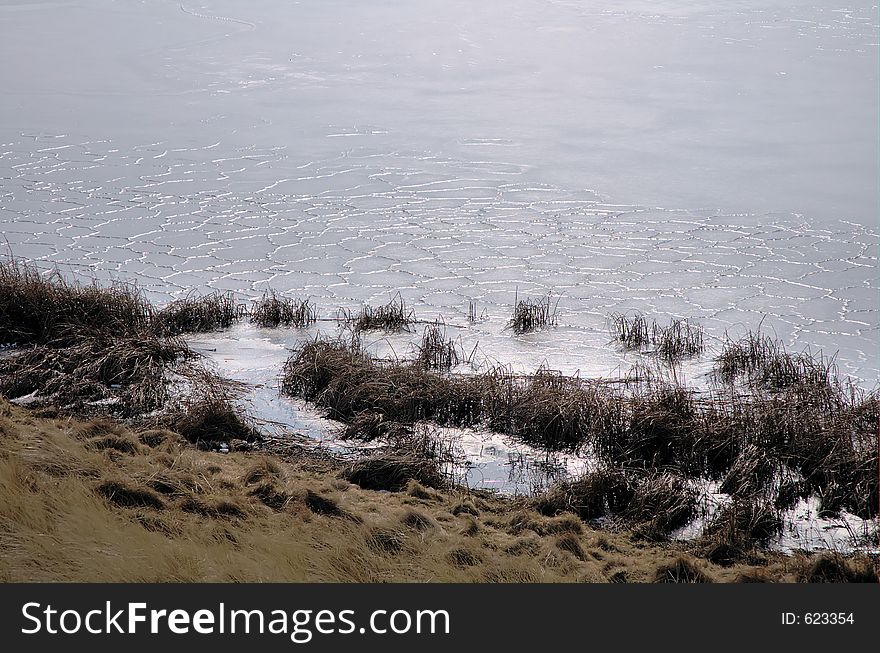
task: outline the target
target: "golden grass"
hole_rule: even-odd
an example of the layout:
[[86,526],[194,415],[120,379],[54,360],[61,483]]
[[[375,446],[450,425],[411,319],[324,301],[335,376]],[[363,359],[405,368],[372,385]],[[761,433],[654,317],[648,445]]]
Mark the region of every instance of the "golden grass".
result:
[[[239,581],[397,582],[420,581],[451,582],[646,582],[668,578],[682,556],[696,560],[684,545],[643,543],[624,533],[598,533],[569,513],[545,518],[525,503],[485,494],[428,489],[412,481],[399,493],[368,491],[340,479],[337,468],[318,474],[301,462],[289,462],[254,453],[238,452],[226,455],[201,451],[169,431],[136,432],[107,418],[87,421],[39,416],[0,399],[0,581],[168,582]],[[869,568],[863,559],[835,559],[834,575],[814,558],[765,555],[758,566],[738,564],[722,568],[702,558],[693,564],[712,582],[759,578],[776,581],[821,578],[862,579]]]

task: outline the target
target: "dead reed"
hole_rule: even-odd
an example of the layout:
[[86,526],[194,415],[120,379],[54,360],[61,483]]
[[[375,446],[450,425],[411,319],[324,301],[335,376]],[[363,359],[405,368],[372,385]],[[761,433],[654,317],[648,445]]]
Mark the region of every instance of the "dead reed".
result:
[[518,334],[528,333],[551,326],[555,326],[557,322],[557,305],[551,306],[551,293],[536,299],[528,298],[515,301],[513,314],[506,327],[511,329]]
[[123,416],[135,416],[161,408],[169,398],[169,372],[193,356],[184,342],[174,339],[162,339],[146,334],[139,336],[115,336],[105,330],[90,335],[83,334],[77,343],[64,346],[41,344],[19,349],[12,356],[0,358],[0,394],[13,398],[33,394],[40,404],[53,405],[77,412],[108,412]]
[[240,389],[237,385],[209,372],[200,372],[193,380],[193,389],[191,393],[159,419],[160,424],[177,432],[187,440],[204,448],[209,448],[236,440],[250,442],[259,440],[261,436],[253,421],[241,407],[234,402]]
[[720,379],[728,384],[741,379],[752,387],[770,390],[782,390],[796,386],[807,386],[817,388],[829,387],[836,382],[837,372],[833,359],[825,357],[821,352],[814,354],[809,352],[789,353],[781,342],[762,333],[749,331],[744,337],[736,341],[727,340],[721,352],[716,358],[715,372]]
[[736,499],[720,508],[703,532],[703,537],[708,540],[746,548],[752,547],[756,544],[765,544],[782,531],[783,522],[778,512],[770,501],[751,497],[750,499]]
[[405,453],[381,453],[360,458],[345,468],[341,474],[344,479],[365,489],[400,492],[406,489],[408,483],[413,480],[426,487],[436,488],[445,487],[445,479],[436,462],[417,455]]
[[426,325],[421,341],[416,350],[416,358],[417,364],[425,369],[431,369],[441,371],[447,371],[458,365],[461,360],[459,353],[459,348],[454,341],[446,338],[445,328],[439,323]]
[[49,274],[43,274],[35,266],[12,259],[0,262],[0,344],[52,344],[57,348],[78,342],[84,333],[100,331],[118,335],[133,335],[144,331],[152,319],[152,308],[137,288],[128,284],[114,284],[108,287],[101,287],[96,284],[83,285],[67,282],[57,270]]
[[685,478],[673,472],[616,467],[606,467],[574,479],[561,482],[533,500],[534,509],[547,517],[571,511],[586,522],[608,517],[612,517],[633,528],[644,537],[654,540],[663,539],[672,531],[687,524],[695,516],[697,496],[695,491]]
[[[796,384],[782,389],[741,391],[726,385],[702,396],[675,382],[655,378],[646,383],[607,384],[571,377],[544,368],[529,376],[520,376],[500,367],[476,375],[436,374],[417,364],[373,360],[362,350],[345,342],[316,340],[298,347],[285,365],[282,385],[283,393],[304,398],[328,409],[328,416],[349,424],[353,437],[369,439],[407,436],[409,426],[421,420],[456,426],[484,426],[548,451],[589,451],[603,464],[629,469],[666,470],[684,478],[706,477],[721,480],[724,489],[737,497],[789,502],[782,494],[791,494],[782,478],[800,478],[797,494],[817,494],[828,513],[844,509],[866,517],[877,515],[877,393],[861,394],[845,384]],[[576,509],[586,515],[602,512],[587,500]]]
[[414,311],[406,306],[401,294],[397,294],[387,304],[376,307],[368,305],[362,307],[360,311],[353,317],[352,321],[355,331],[378,330],[393,331],[407,330],[416,320]]
[[641,351],[650,344],[649,320],[639,312],[631,316],[621,313],[613,313],[609,318],[609,331],[616,342],[620,343],[624,349]]
[[308,298],[304,300],[279,297],[274,290],[268,290],[250,311],[250,319],[251,323],[263,328],[276,328],[280,326],[299,328],[304,328],[314,323],[317,318],[316,307]]
[[206,332],[228,328],[244,314],[244,307],[236,302],[231,293],[222,293],[218,291],[206,295],[190,294],[183,298],[172,302],[154,315],[153,326],[156,333],[162,336],[173,336],[188,333]]
[[709,583],[713,582],[711,578],[698,568],[693,562],[688,559],[683,557],[679,557],[673,562],[668,564],[662,565],[656,570],[654,578],[654,583]]
[[656,355],[667,362],[674,362],[698,356],[704,352],[703,335],[703,328],[688,321],[675,319],[667,326],[652,325],[651,340],[655,348]]
[[686,320],[673,319],[669,325],[663,326],[639,313],[632,314],[614,313],[608,317],[609,331],[613,339],[625,349],[653,354],[666,363],[673,363],[700,355],[704,350],[703,327]]

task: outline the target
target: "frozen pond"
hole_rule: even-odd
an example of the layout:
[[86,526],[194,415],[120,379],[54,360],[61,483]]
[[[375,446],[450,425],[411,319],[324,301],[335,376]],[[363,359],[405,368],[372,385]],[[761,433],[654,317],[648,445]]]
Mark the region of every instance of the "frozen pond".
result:
[[837,352],[841,370],[872,386],[879,378],[877,293],[878,121],[877,11],[869,4],[836,8],[826,3],[614,3],[529,1],[472,3],[304,2],[2,2],[0,9],[0,196],[0,226],[14,254],[101,279],[137,279],[160,301],[194,288],[230,289],[254,298],[266,286],[313,298],[325,316],[340,307],[387,300],[396,290],[425,317],[461,318],[472,299],[487,316],[483,342],[506,321],[514,296],[553,290],[560,298],[560,326],[552,335],[514,342],[510,358],[527,370],[546,360],[551,367],[608,372],[615,363],[604,354],[605,315],[624,308],[697,319],[717,338],[764,322],[792,347]]
[[[486,360],[529,372],[543,364],[569,374],[614,376],[631,363],[607,344],[606,315],[636,309],[657,318],[692,318],[707,328],[710,353],[723,337],[762,325],[792,348],[836,354],[840,370],[870,389],[880,381],[878,289],[878,139],[878,12],[875,4],[766,0],[732,2],[529,0],[362,2],[346,0],[0,1],[0,229],[13,254],[82,278],[136,280],[160,303],[192,290],[227,289],[252,300],[268,287],[315,301],[322,319],[365,303],[386,303],[398,291],[423,320],[443,314],[451,334]],[[323,439],[328,425],[305,406],[278,401],[272,384],[295,334],[240,327],[201,339],[222,370],[259,385],[251,398],[258,413]],[[527,337],[503,330],[515,297],[551,291],[559,300],[559,326]],[[503,483],[497,461],[519,453],[470,433],[469,454],[484,467],[482,486]],[[374,345],[396,354],[409,343],[389,338]],[[463,329],[470,301],[485,319]],[[706,369],[698,364],[682,372],[694,383]]]

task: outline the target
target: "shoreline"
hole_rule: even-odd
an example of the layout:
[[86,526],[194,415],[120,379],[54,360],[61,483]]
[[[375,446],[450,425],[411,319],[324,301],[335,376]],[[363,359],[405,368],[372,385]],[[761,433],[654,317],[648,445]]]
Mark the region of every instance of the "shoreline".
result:
[[[494,516],[467,528],[492,534],[481,546],[498,551],[496,539],[532,531],[541,538],[551,534],[584,563],[582,533],[621,534],[636,549],[673,550],[725,570],[777,558],[767,545],[788,526],[780,517],[800,500],[815,498],[821,515],[855,513],[866,520],[859,548],[876,549],[877,452],[872,448],[880,398],[838,380],[832,359],[791,353],[760,332],[727,343],[713,361],[714,393],[704,398],[663,375],[661,366],[703,355],[702,328],[688,322],[659,325],[640,316],[615,316],[611,336],[646,360],[662,349],[668,358],[638,365],[614,383],[565,376],[544,368],[523,377],[503,368],[455,374],[460,352],[438,324],[426,327],[413,359],[377,359],[361,345],[363,332],[408,330],[418,320],[400,299],[347,316],[340,337],[307,340],[294,347],[280,370],[279,395],[305,400],[344,426],[344,437],[370,451],[346,462],[294,438],[272,439],[240,404],[248,385],[217,373],[187,343],[183,336],[226,329],[244,317],[268,327],[304,327],[315,321],[310,303],[269,293],[249,312],[227,294],[193,295],[158,310],[133,285],[80,286],[14,261],[1,266],[0,340],[18,344],[0,360],[0,396],[33,398],[36,412],[7,405],[6,412],[22,422],[63,418],[75,433],[96,422],[101,433],[52,441],[52,445],[85,452],[87,479],[103,478],[102,484],[77,486],[78,496],[97,495],[114,505],[116,495],[132,498],[138,508],[189,512],[214,520],[223,515],[245,520],[255,501],[276,510],[293,502],[341,518],[338,501],[301,486],[294,492],[272,483],[258,490],[227,476],[216,488],[208,476],[224,472],[223,458],[199,462],[218,470],[200,474],[207,485],[143,487],[154,480],[131,474],[126,454],[159,472],[152,449],[168,446],[176,457],[251,456],[262,448],[293,459],[294,472],[315,473],[324,491],[340,496],[378,496],[394,505],[431,495],[455,518],[462,512],[478,519],[483,508],[451,510],[449,495],[481,501]],[[486,428],[543,451],[593,456],[595,464],[580,475],[563,475],[527,496],[509,498],[458,487],[450,467],[468,462],[430,428]],[[549,302],[526,299],[516,305],[510,325],[525,331],[553,328]],[[696,481],[713,481],[728,498],[708,515],[695,489]],[[206,504],[197,488],[225,491],[227,498]],[[701,526],[686,543],[673,535],[701,519]],[[8,486],[19,487],[18,462],[13,461]],[[158,460],[173,470],[174,457],[160,450]],[[420,524],[442,522],[441,514],[415,519]],[[732,580],[730,573],[713,569],[709,576]],[[364,516],[352,512],[350,522],[365,524]],[[787,567],[773,578],[793,579]],[[370,513],[384,513],[371,498]],[[169,487],[173,502],[160,497]],[[651,576],[642,568],[638,580]]]
[[483,493],[433,489],[411,482],[401,493],[364,490],[337,477],[339,465],[305,455],[280,457],[254,452],[217,453],[201,451],[171,431],[137,430],[101,417],[89,421],[45,416],[1,401],[0,428],[4,445],[0,463],[0,491],[7,553],[0,560],[0,578],[5,582],[230,582],[271,581],[368,582],[840,582],[872,581],[871,559],[861,555],[756,553],[750,561],[718,565],[692,544],[645,542],[630,532],[598,531],[571,515],[547,518],[521,501]]

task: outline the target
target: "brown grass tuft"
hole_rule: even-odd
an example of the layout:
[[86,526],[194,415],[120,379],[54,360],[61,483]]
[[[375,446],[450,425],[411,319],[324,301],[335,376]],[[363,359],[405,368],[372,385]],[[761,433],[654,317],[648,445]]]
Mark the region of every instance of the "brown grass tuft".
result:
[[243,307],[236,303],[231,293],[222,293],[218,291],[205,295],[192,294],[171,303],[154,315],[152,326],[154,331],[161,336],[175,336],[188,333],[208,332],[228,328],[245,313]]
[[107,500],[115,505],[127,508],[144,507],[162,510],[166,507],[163,500],[150,489],[134,486],[122,480],[107,480],[96,486],[96,491]]
[[579,560],[584,561],[589,559],[587,554],[583,548],[579,538],[575,535],[571,533],[567,533],[556,538],[555,544],[558,549],[569,553]]
[[518,334],[528,333],[551,326],[555,326],[557,322],[556,306],[551,307],[551,293],[537,299],[528,298],[521,300],[515,300],[514,310],[511,318],[506,327],[511,329]]
[[265,481],[278,480],[282,477],[282,472],[281,468],[277,462],[269,458],[264,458],[250,466],[242,478],[242,484],[249,485]]
[[303,328],[315,322],[317,318],[315,305],[311,303],[309,299],[302,300],[278,297],[274,290],[269,290],[253,308],[250,313],[250,319],[251,323],[264,328],[276,328],[280,326],[299,328]]
[[418,531],[423,531],[431,528],[434,524],[433,520],[423,513],[413,509],[410,509],[405,512],[401,518],[401,523],[409,528]]
[[447,553],[446,558],[450,564],[456,567],[471,567],[481,564],[483,561],[482,557],[476,552],[464,547],[456,547]]
[[444,485],[443,478],[435,461],[412,455],[400,454],[376,454],[358,459],[345,468],[341,474],[344,479],[365,489],[398,492],[404,490],[410,481],[415,481],[424,486],[438,488]]
[[858,560],[848,560],[839,554],[832,552],[825,552],[814,556],[797,577],[800,582],[815,583],[878,583],[878,576],[871,563],[870,559]]
[[258,499],[265,505],[273,510],[278,511],[284,510],[288,506],[292,499],[291,495],[271,482],[262,482],[251,490],[250,494]]
[[305,505],[314,513],[323,516],[340,517],[344,517],[345,513],[334,499],[319,494],[310,489],[306,491],[304,499]]
[[388,304],[377,307],[369,306],[364,306],[352,321],[356,331],[374,330],[397,331],[408,329],[416,320],[412,309],[407,308],[401,295],[397,294]]
[[653,578],[655,583],[712,583],[712,579],[705,574],[691,561],[683,557],[679,557],[674,562],[662,565],[658,567]]

